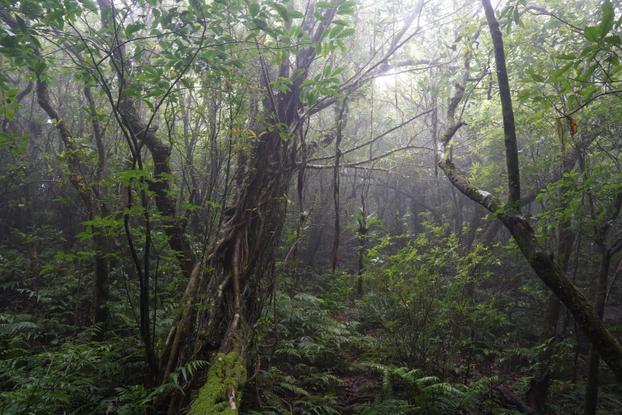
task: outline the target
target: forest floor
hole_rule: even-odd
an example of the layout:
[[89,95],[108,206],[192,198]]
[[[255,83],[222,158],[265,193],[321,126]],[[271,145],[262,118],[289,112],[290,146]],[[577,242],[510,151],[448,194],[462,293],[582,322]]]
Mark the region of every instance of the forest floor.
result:
[[[521,358],[505,359],[497,357],[486,360],[475,358],[468,362],[457,356],[444,356],[441,352],[429,357],[425,371],[416,365],[397,360],[399,337],[388,337],[385,328],[360,318],[368,315],[362,300],[335,309],[331,300],[308,294],[287,295],[282,292],[278,298],[277,317],[279,323],[275,327],[272,321],[266,322],[263,343],[274,344],[273,357],[257,375],[256,399],[246,403],[253,408],[243,413],[254,414],[285,413],[304,414],[384,415],[417,414],[433,415],[452,414],[469,415],[526,414],[578,414],[582,413],[583,385],[549,378],[543,383],[539,383],[534,369],[520,363]],[[622,415],[621,388],[604,386],[601,394],[599,415]],[[449,366],[468,368],[468,373],[456,371],[443,374],[434,370],[434,359]],[[278,326],[278,341],[274,342],[274,328]]]

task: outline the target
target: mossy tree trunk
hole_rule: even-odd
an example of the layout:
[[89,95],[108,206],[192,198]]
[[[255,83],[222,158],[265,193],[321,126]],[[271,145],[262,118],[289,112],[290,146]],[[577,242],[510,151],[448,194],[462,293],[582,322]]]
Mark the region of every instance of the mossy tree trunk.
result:
[[[216,242],[202,263],[195,268],[184,295],[183,307],[177,324],[169,336],[163,357],[163,380],[177,367],[195,358],[210,359],[211,365],[207,372],[207,379],[190,409],[191,413],[201,413],[211,403],[224,403],[220,409],[205,413],[236,414],[240,391],[246,379],[239,375],[255,324],[259,318],[263,307],[274,292],[274,254],[285,220],[289,185],[299,166],[302,136],[299,129],[303,107],[300,95],[316,53],[315,47],[305,47],[296,54],[294,68],[290,68],[290,56],[286,53],[276,71],[279,77],[287,78],[296,73],[289,90],[276,93],[272,89],[272,72],[260,56],[260,77],[266,92],[263,102],[263,117],[265,124],[257,127],[256,136],[245,166],[238,166],[244,174],[239,176],[237,195],[225,210],[223,223]],[[309,16],[305,28],[312,44],[317,44],[337,12],[338,0],[329,8],[321,9],[321,18]],[[174,396],[169,405],[169,414],[178,413],[186,404]],[[223,362],[233,361],[236,368],[227,363],[223,373]],[[213,387],[224,382],[228,387]]]

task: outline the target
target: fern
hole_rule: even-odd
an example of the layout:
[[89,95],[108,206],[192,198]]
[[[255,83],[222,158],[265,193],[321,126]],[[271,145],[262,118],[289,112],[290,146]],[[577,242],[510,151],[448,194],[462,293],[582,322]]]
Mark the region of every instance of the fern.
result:
[[185,383],[189,382],[198,370],[205,368],[209,366],[209,361],[203,360],[193,360],[178,368],[174,373],[177,374],[181,374]]
[[292,383],[286,382],[288,381],[278,382],[277,388],[283,391],[291,393],[295,395],[306,397],[310,397],[311,395],[312,394],[303,388]]
[[21,338],[28,340],[34,336],[39,327],[36,323],[32,321],[32,316],[28,314],[0,314],[0,339],[18,336]]
[[398,381],[404,382],[410,385],[410,393],[405,397],[415,405],[411,409],[417,413],[432,415],[450,413],[456,410],[464,399],[464,394],[462,390],[448,383],[442,382],[436,376],[425,376],[421,370],[402,367],[397,367],[375,363],[367,363],[360,365],[381,373],[382,375],[383,394],[385,399],[389,399],[393,397],[394,384]]
[[354,408],[354,414],[357,415],[412,415],[416,413],[416,407],[405,400],[400,400],[388,399],[390,400],[379,401],[377,402],[358,405]]
[[106,392],[106,384],[101,381],[107,379],[114,379],[119,367],[120,356],[108,345],[92,343],[88,344],[65,344],[58,351],[41,353],[9,361],[0,361],[0,382],[7,391],[0,396],[0,414],[18,414],[25,413],[38,414],[59,413],[75,411],[95,412]]

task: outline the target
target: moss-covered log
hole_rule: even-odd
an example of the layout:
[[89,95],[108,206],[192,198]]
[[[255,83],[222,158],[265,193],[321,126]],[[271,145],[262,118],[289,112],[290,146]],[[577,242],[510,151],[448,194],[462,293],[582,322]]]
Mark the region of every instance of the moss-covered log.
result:
[[207,380],[203,387],[199,390],[199,394],[192,404],[188,415],[237,415],[241,396],[239,391],[246,382],[246,373],[245,360],[242,353],[235,351],[227,353],[219,353],[215,355],[207,375]]

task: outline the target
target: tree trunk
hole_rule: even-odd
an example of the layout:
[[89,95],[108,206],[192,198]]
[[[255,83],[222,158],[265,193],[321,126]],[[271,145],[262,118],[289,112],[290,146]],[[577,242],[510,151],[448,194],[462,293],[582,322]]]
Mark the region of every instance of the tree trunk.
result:
[[[563,272],[567,272],[569,261],[576,234],[569,228],[569,223],[561,223],[559,230],[559,239],[557,253],[558,263],[560,268]],[[546,324],[545,330],[546,332],[545,337],[553,337],[557,336],[557,330],[561,309],[561,302],[552,292],[549,297]]]
[[[591,346],[590,348],[588,362],[589,362],[586,389],[584,411],[584,415],[595,415],[598,401],[598,381],[599,375],[600,357],[595,347]],[[602,321],[604,314],[609,271],[611,259],[611,255],[605,247],[601,245],[600,250],[600,264],[596,287],[594,294],[594,303],[596,311]]]
[[[300,99],[301,87],[317,51],[312,47],[302,48],[296,57],[296,66],[302,74],[295,79],[287,92],[273,94],[270,77],[263,58],[259,58],[263,84],[267,92],[264,102],[264,114],[268,124],[257,134],[243,175],[238,175],[239,190],[234,202],[227,208],[219,237],[206,259],[207,271],[199,264],[193,273],[185,293],[179,322],[169,336],[163,356],[164,368],[161,381],[166,381],[169,373],[176,367],[194,358],[211,358],[211,365],[197,399],[191,405],[190,413],[200,413],[214,404],[225,404],[222,410],[237,414],[239,391],[245,381],[241,368],[245,366],[244,356],[255,324],[260,316],[263,305],[274,292],[273,255],[284,225],[289,184],[296,170],[299,147],[298,135],[290,134],[292,127],[300,124],[302,105]],[[324,30],[334,17],[336,10],[336,6],[325,10],[323,19],[308,27],[315,31],[310,36],[313,42],[319,41]],[[287,53],[279,68],[279,76],[288,78],[290,61]],[[174,396],[169,406],[169,413],[176,413],[181,405]],[[228,385],[227,390],[213,388],[224,383]],[[202,306],[198,310],[194,306],[198,300]],[[225,362],[223,370],[215,369]]]
[[[276,132],[265,134],[265,139],[258,143],[251,156],[252,165],[235,201],[227,212],[218,243],[208,259],[210,279],[197,278],[196,289],[190,288],[190,305],[198,298],[204,298],[204,308],[192,319],[194,307],[186,307],[184,322],[196,321],[196,327],[178,329],[173,342],[177,347],[170,348],[165,376],[175,367],[193,358],[211,358],[212,365],[207,374],[208,378],[191,407],[191,413],[199,413],[205,405],[217,403],[208,400],[214,385],[221,384],[224,380],[214,381],[215,372],[214,367],[223,359],[235,360],[237,369],[226,369],[231,374],[226,380],[230,387],[217,394],[217,402],[228,400],[230,409],[237,408],[236,397],[244,382],[245,376],[238,376],[244,363],[244,356],[252,334],[252,328],[260,316],[262,308],[271,295],[274,284],[272,271],[273,254],[281,233],[286,213],[286,192],[295,169],[279,164],[279,159],[288,146]],[[176,413],[178,405],[172,405],[170,413]]]
[[505,57],[502,35],[492,7],[489,0],[483,0],[483,3],[494,47],[497,78],[502,109],[504,133],[504,142],[506,149],[506,158],[508,177],[509,201],[513,204],[518,204],[521,198],[520,187],[520,173],[517,141],[515,127],[515,123]]
[[[100,208],[103,204],[99,199],[99,193],[98,183],[85,183],[85,177],[87,170],[76,153],[77,145],[63,120],[53,106],[50,96],[47,83],[38,78],[36,90],[37,99],[40,106],[54,122],[69,155],[67,163],[70,174],[70,181],[82,200],[88,215],[88,219],[92,220],[101,213]],[[107,305],[109,298],[109,263],[107,256],[109,250],[107,238],[101,229],[97,229],[91,228],[93,247],[95,251],[94,260],[94,270],[95,276],[93,296],[94,310],[93,323],[98,326],[96,339],[102,340],[109,325],[110,313]],[[103,166],[102,155],[99,153],[96,179],[101,176]],[[95,137],[99,147],[101,137]],[[99,134],[98,130],[94,133]]]
[[345,122],[344,118],[346,111],[347,105],[344,99],[336,109],[336,127],[335,150],[335,162],[333,170],[333,197],[335,218],[334,219],[334,233],[332,251],[332,264],[331,268],[333,273],[336,271],[339,261],[339,249],[341,232],[340,219],[340,169],[341,153],[340,146],[342,139],[342,133]]
[[358,221],[357,237],[359,241],[357,282],[356,291],[359,298],[363,296],[363,283],[364,261],[367,251],[367,237],[369,229],[368,230],[367,215],[368,215],[367,210],[364,190],[361,194],[361,202],[360,217]]

